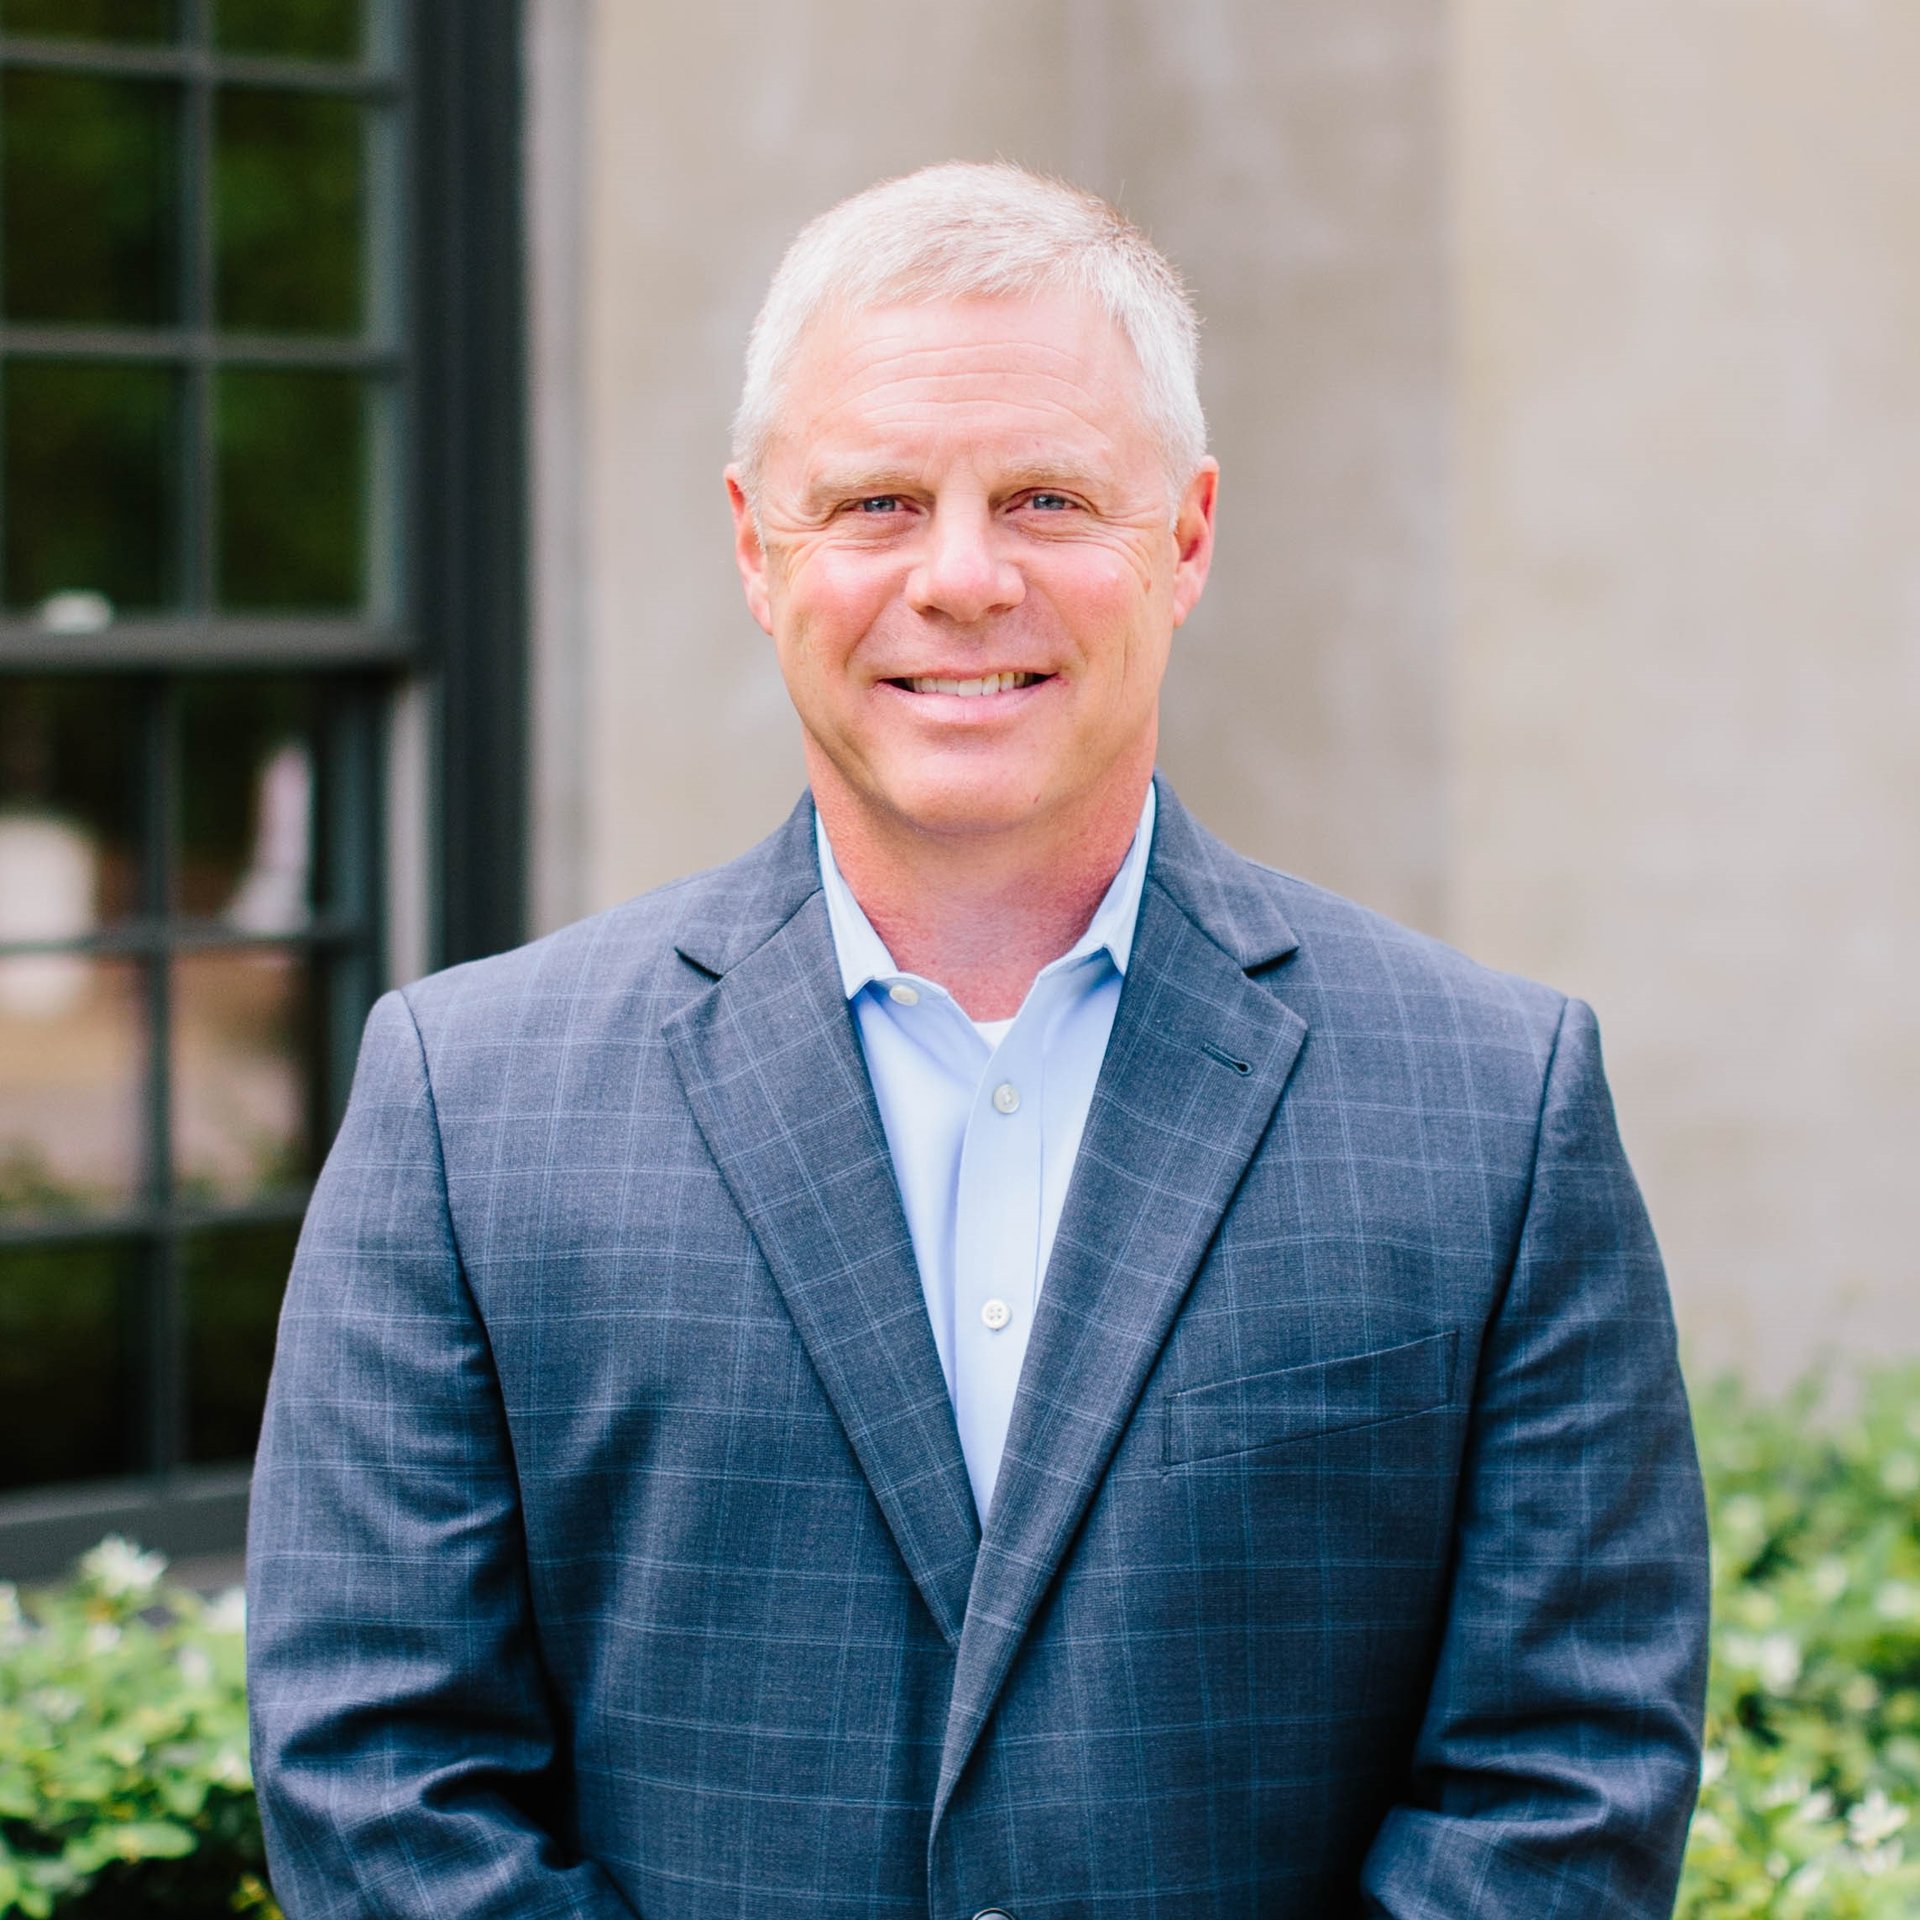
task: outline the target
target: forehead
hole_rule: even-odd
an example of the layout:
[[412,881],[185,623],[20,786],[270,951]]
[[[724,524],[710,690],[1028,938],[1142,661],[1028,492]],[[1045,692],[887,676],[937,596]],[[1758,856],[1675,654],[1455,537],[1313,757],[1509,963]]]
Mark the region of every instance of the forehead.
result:
[[973,298],[871,307],[850,312],[829,310],[804,334],[789,372],[776,438],[803,457],[855,450],[909,456],[917,449],[958,436],[973,444],[1002,443],[1028,454],[1054,446],[1065,452],[1130,454],[1145,437],[1139,363],[1122,330],[1093,300],[1076,292],[1061,291],[1021,298]]

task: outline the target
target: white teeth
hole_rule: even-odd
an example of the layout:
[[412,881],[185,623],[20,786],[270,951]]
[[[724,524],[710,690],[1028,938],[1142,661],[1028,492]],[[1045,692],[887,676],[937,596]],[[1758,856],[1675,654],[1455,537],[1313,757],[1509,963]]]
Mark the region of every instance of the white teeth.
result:
[[907,684],[915,693],[937,693],[968,697],[1014,690],[1031,684],[1042,676],[1034,674],[1007,671],[976,678],[959,679],[924,676],[909,677]]

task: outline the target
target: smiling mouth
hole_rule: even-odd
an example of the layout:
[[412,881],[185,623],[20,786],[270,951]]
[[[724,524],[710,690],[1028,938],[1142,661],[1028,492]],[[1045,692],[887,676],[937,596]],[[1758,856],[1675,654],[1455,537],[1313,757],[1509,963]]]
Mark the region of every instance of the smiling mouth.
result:
[[951,678],[935,676],[914,676],[891,679],[888,684],[919,694],[941,694],[970,697],[1007,692],[1032,686],[1053,676],[1037,673],[1004,671],[973,678]]

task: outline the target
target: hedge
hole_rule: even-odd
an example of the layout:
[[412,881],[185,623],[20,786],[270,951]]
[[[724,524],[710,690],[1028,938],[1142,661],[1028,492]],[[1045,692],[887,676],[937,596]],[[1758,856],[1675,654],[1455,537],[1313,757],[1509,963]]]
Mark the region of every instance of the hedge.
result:
[[[1680,1920],[1905,1920],[1920,1913],[1920,1849],[1912,1823],[1920,1800],[1920,1367],[1882,1371],[1831,1397],[1814,1381],[1771,1403],[1724,1382],[1698,1396],[1696,1420],[1709,1490],[1714,1552],[1715,1615],[1706,1762],[1678,1906]],[[280,1920],[267,1883],[246,1747],[242,1599],[237,1591],[209,1601],[164,1582],[165,1561],[111,1538],[83,1558],[68,1584],[24,1597],[0,1583],[0,1919],[121,1920],[237,1914]]]

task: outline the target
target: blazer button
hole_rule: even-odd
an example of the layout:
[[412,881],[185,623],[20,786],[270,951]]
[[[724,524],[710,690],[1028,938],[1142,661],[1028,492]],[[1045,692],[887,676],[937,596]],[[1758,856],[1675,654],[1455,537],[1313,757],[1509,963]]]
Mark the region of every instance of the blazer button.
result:
[[971,1920],[1015,1920],[1015,1916],[1003,1909],[996,1907],[981,1910],[973,1916]]

